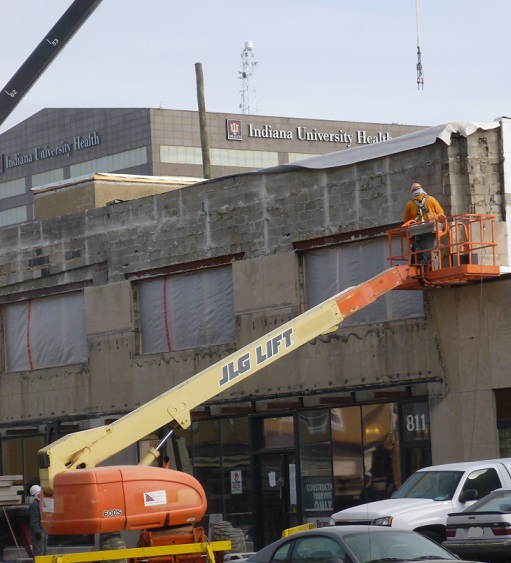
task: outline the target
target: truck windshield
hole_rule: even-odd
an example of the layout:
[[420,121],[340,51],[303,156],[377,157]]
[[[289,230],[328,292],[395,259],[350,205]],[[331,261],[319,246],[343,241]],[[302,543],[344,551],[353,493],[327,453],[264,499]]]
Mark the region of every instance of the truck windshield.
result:
[[437,500],[451,500],[463,474],[461,471],[419,471],[410,476],[394,494],[392,498],[419,498]]

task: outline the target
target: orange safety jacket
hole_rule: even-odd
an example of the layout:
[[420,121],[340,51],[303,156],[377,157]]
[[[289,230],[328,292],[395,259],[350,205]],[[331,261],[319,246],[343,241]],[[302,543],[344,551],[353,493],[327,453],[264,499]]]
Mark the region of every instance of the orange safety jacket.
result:
[[404,224],[411,220],[422,221],[428,221],[438,215],[443,215],[444,211],[438,201],[433,196],[423,193],[409,200],[405,208],[404,215]]

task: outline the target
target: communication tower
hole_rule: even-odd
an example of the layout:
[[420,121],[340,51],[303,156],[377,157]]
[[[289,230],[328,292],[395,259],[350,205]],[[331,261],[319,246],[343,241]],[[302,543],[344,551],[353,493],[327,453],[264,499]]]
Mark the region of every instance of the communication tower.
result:
[[240,107],[243,114],[252,114],[257,113],[257,104],[255,87],[254,70],[257,63],[254,59],[253,46],[251,41],[245,41],[245,47],[241,55],[242,62],[238,77],[242,80],[241,101]]

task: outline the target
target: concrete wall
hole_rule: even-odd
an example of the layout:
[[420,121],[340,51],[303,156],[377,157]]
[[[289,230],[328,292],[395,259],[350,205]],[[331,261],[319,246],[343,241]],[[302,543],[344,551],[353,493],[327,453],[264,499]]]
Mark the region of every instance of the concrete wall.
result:
[[[401,222],[411,183],[418,180],[443,203],[446,212],[493,212],[502,220],[498,129],[455,138],[450,146],[441,143],[371,161],[325,170],[296,170],[285,173],[243,175],[206,182],[179,190],[82,213],[0,229],[0,299],[1,303],[82,286],[86,300],[89,363],[82,365],[0,375],[0,426],[48,420],[95,417],[129,411],[303,311],[302,276],[296,247],[308,241],[333,242],[367,237]],[[239,385],[212,402],[306,395],[312,392],[339,393],[390,388],[410,388],[412,394],[429,394],[432,412],[434,462],[498,454],[494,417],[474,430],[473,408],[493,416],[491,387],[507,385],[505,335],[510,330],[499,301],[505,297],[508,281],[483,285],[486,297],[484,322],[480,322],[479,286],[425,292],[425,318],[341,328],[334,334],[320,338]],[[242,259],[233,262],[236,343],[202,349],[144,356],[138,354],[137,299],[131,283],[148,272],[185,263],[242,254]]]
[[445,373],[445,383],[441,393],[431,401],[435,436],[435,457],[447,462],[462,459],[484,459],[498,454],[498,439],[495,421],[495,408],[494,389],[510,388],[511,384],[509,376],[511,321],[508,314],[511,304],[511,280],[501,280],[493,282],[432,292],[429,299],[432,304],[430,325],[435,327],[438,353]]

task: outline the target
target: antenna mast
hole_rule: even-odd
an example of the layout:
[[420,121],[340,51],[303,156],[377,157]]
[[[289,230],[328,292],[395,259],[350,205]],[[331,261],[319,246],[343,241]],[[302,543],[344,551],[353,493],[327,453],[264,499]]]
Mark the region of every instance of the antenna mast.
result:
[[253,45],[251,41],[245,41],[245,47],[241,55],[242,62],[241,65],[241,71],[239,71],[239,77],[242,81],[241,100],[240,108],[241,108],[243,114],[252,114],[257,113],[257,104],[255,88],[254,70],[257,63],[254,59]]
[[416,16],[417,38],[417,53],[418,61],[416,66],[417,72],[417,83],[418,89],[424,88],[424,80],[422,64],[421,59],[420,38],[419,27],[419,15],[418,6],[419,0],[416,0]]

